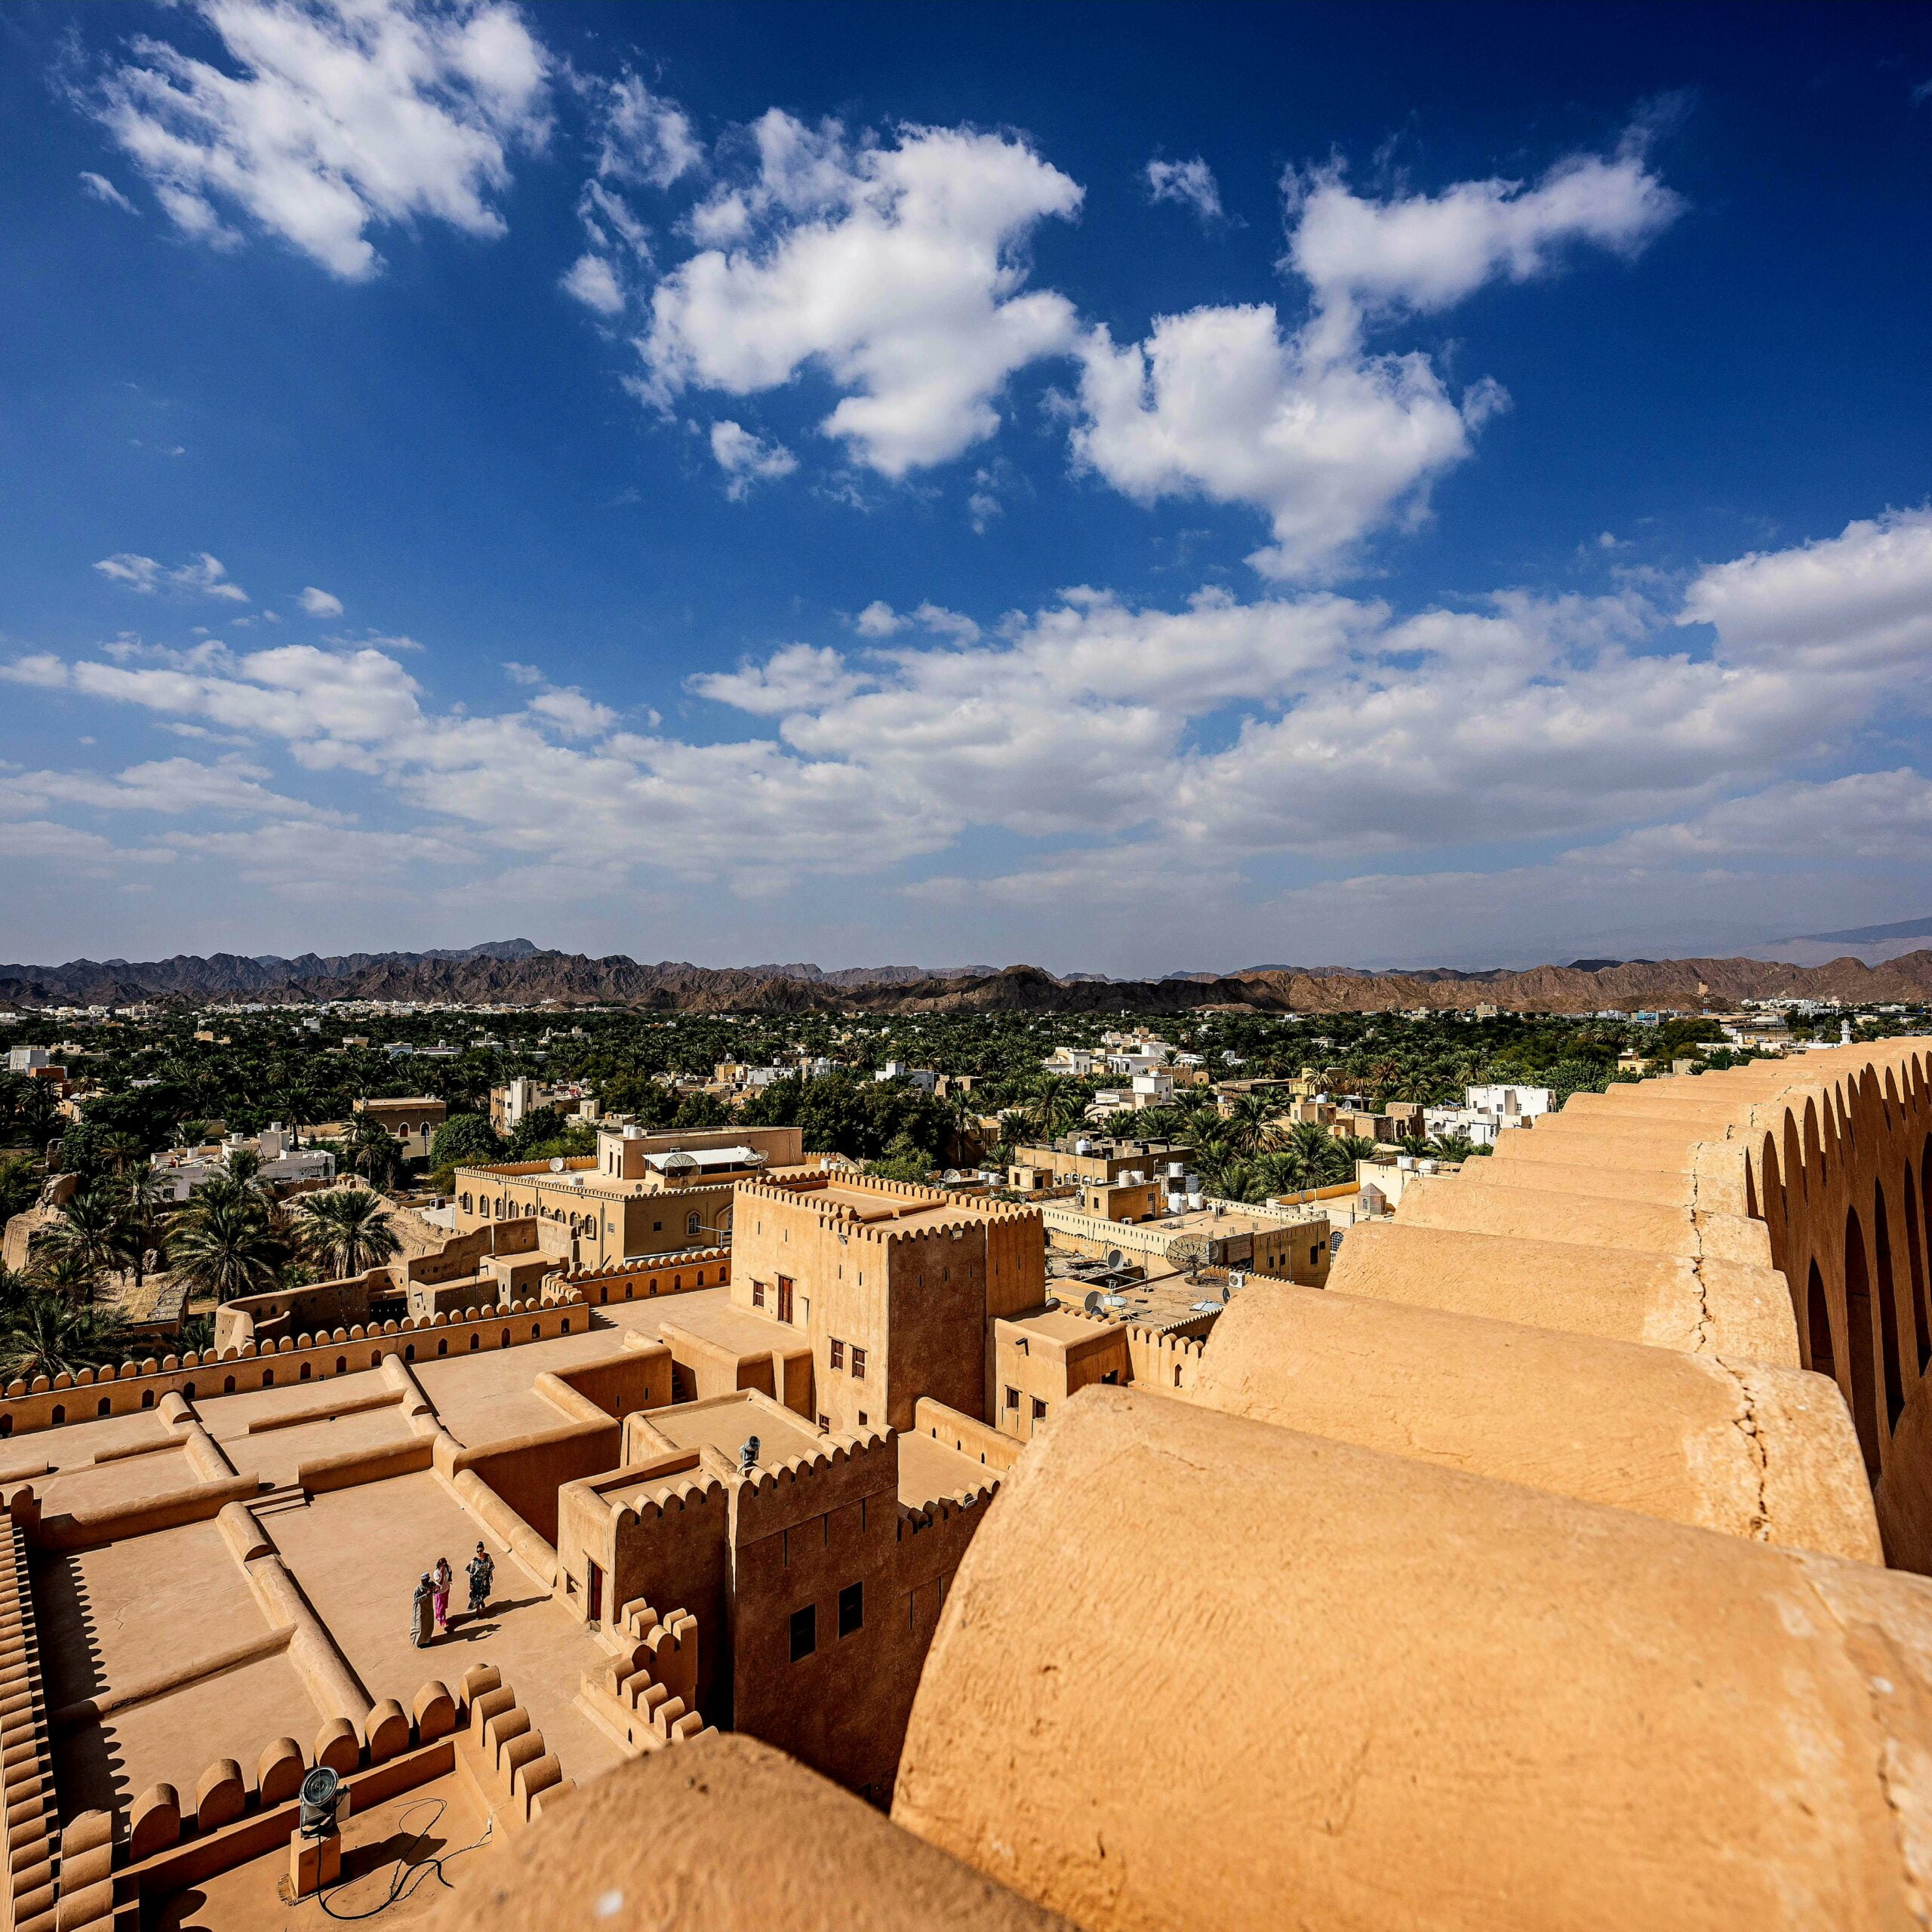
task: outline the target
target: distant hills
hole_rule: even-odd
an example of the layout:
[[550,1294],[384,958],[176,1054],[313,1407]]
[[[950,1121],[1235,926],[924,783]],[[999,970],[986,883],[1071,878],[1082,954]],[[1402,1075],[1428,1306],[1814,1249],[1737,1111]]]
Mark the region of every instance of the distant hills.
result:
[[1825,943],[1867,944],[1917,938],[1932,938],[1932,915],[1910,920],[1826,934],[1801,936],[1803,941]]
[[59,966],[0,965],[0,1007],[129,1004],[147,999],[189,1004],[253,1002],[297,1004],[345,999],[486,1004],[617,1004],[671,1012],[1179,1011],[1210,1008],[1312,1013],[1423,1008],[1465,1011],[1484,1001],[1516,1010],[1567,1013],[1661,1006],[1695,1011],[1702,1002],[1787,996],[1872,1002],[1932,997],[1932,951],[1917,950],[1872,966],[1848,955],[1811,966],[1746,958],[1579,962],[1518,971],[1374,972],[1347,968],[1257,968],[1229,974],[1186,974],[1138,982],[1083,974],[1057,977],[1032,966],[855,968],[829,973],[801,963],[728,969],[556,952],[521,938],[460,949],[303,956],[180,955],[158,961],[75,960]]

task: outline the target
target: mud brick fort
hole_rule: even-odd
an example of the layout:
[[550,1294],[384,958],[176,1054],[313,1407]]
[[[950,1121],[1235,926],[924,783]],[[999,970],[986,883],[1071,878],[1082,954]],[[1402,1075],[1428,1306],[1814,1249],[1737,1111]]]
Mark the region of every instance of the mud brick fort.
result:
[[[439,1255],[226,1309],[212,1349],[8,1389],[0,1405],[0,1714],[8,1922],[22,1932],[321,1925],[353,1912],[461,1926],[1209,1928],[1903,1927],[1932,1919],[1932,1047],[1904,1040],[1582,1094],[1494,1154],[1405,1188],[1394,1219],[1351,1228],[1323,1284],[1259,1278],[1191,1324],[1123,1327],[1052,1299],[1039,1211],[844,1174],[795,1146],[614,1144],[579,1171],[466,1170],[463,1223]],[[458,1571],[449,1629],[417,1645],[411,1593],[439,1555]],[[480,1540],[496,1566],[487,1606],[465,1614],[462,1567]],[[334,1771],[336,1812],[303,1828],[305,1779]]]

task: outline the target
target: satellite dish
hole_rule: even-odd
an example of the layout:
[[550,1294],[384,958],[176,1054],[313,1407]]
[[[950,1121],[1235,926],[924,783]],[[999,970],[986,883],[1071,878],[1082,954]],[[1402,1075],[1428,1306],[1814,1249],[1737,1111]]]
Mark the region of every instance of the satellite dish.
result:
[[565,1169],[566,1164],[565,1158],[561,1156],[552,1156],[549,1161],[549,1171],[554,1173],[561,1173]]
[[1091,1291],[1084,1297],[1083,1306],[1084,1312],[1091,1315],[1099,1313],[1103,1299],[1098,1291]]
[[957,1183],[962,1178],[958,1171],[949,1168],[944,1171],[942,1177],[944,1183],[950,1184]]
[[1106,1255],[1106,1265],[1111,1269],[1118,1269],[1122,1264],[1123,1258],[1121,1251],[1117,1248],[1109,1248]]

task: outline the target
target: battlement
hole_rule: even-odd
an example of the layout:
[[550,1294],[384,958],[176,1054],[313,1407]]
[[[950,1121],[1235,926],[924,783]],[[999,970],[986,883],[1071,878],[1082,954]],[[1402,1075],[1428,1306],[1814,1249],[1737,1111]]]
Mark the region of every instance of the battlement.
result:
[[[248,1770],[234,1758],[217,1758],[202,1771],[189,1798],[165,1781],[147,1788],[122,1817],[97,1810],[81,1813],[61,1833],[57,1868],[16,1866],[13,1923],[17,1932],[112,1927],[158,1915],[174,1895],[242,1866],[276,1858],[283,1847],[297,1844],[300,1788],[311,1768],[334,1770],[346,1789],[343,1815],[349,1819],[409,1791],[436,1785],[460,1764],[491,1817],[515,1828],[541,1817],[575,1789],[494,1667],[470,1670],[454,1693],[441,1681],[423,1684],[407,1712],[395,1698],[383,1698],[368,1714],[365,1743],[345,1718],[326,1720],[307,1751],[293,1737],[277,1737],[263,1747]],[[29,1894],[20,1890],[20,1876],[41,1880]]]
[[724,1505],[728,1487],[723,1479],[709,1472],[696,1472],[672,1481],[653,1496],[629,1498],[615,1510],[614,1523],[620,1532],[629,1524],[644,1524],[660,1521],[675,1510],[681,1515]]
[[761,1465],[737,1478],[740,1491],[761,1493],[776,1489],[782,1482],[794,1482],[813,1473],[857,1463],[889,1445],[892,1438],[888,1432],[868,1429],[848,1435],[828,1435],[820,1439],[820,1445],[770,1465]]
[[602,1730],[634,1758],[713,1733],[696,1706],[699,1639],[697,1620],[685,1610],[675,1610],[662,1617],[643,1598],[626,1603],[614,1624],[613,1635],[618,1644],[616,1660],[601,1672],[585,1672],[577,1705]]
[[990,1501],[1000,1487],[1000,1477],[990,1474],[983,1482],[974,1487],[963,1488],[957,1495],[937,1498],[921,1506],[900,1504],[898,1516],[899,1534],[902,1540],[935,1527],[943,1527]]
[[580,1331],[589,1320],[581,1295],[573,1290],[567,1299],[545,1304],[524,1300],[511,1306],[362,1324],[297,1337],[243,1343],[220,1351],[188,1352],[68,1374],[13,1380],[0,1403],[0,1439],[76,1422],[154,1407],[168,1393],[178,1392],[191,1402],[198,1395],[245,1392],[376,1368],[389,1353],[408,1361],[507,1347]]

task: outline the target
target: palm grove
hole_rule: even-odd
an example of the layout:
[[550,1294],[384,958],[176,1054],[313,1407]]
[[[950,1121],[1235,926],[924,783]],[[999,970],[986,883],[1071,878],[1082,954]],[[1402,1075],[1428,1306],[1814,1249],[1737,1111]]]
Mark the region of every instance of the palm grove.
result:
[[[589,1152],[590,1131],[541,1109],[500,1137],[488,1119],[489,1090],[518,1075],[583,1082],[610,1111],[651,1126],[798,1125],[806,1143],[906,1180],[969,1161],[1002,1164],[1016,1146],[1079,1128],[1102,1081],[1069,1080],[1041,1070],[1055,1045],[1097,1046],[1103,1032],[1134,1023],[1128,1014],[1055,1015],[999,1011],[881,1014],[696,1014],[626,1011],[384,1015],[380,1022],[295,1009],[89,1024],[28,1017],[9,1037],[53,1048],[88,1095],[67,1118],[47,1082],[0,1075],[0,1219],[31,1206],[50,1174],[72,1176],[76,1188],[38,1236],[24,1269],[0,1272],[0,1374],[51,1374],[119,1358],[126,1347],[119,1296],[163,1267],[201,1303],[361,1271],[396,1253],[398,1239],[381,1194],[401,1179],[395,1143],[354,1111],[356,1099],[423,1093],[445,1101],[451,1115],[435,1137],[428,1180],[445,1189],[457,1164]],[[1201,1011],[1149,1018],[1177,1049],[1200,1053],[1214,1075],[1271,1078],[1315,1070],[1325,1085],[1370,1100],[1455,1101],[1466,1084],[1525,1081],[1568,1093],[1608,1084],[1621,1051],[1712,1053],[1716,1027],[1694,1020],[1656,1028],[1532,1016],[1261,1015]],[[1274,1103],[1252,1092],[1222,1105],[1203,1087],[1131,1117],[1134,1134],[1189,1144],[1206,1189],[1245,1201],[1346,1181],[1370,1146],[1278,1119]],[[294,1131],[338,1122],[337,1165],[351,1183],[285,1205],[240,1155],[178,1207],[165,1197],[149,1166],[153,1153],[229,1132],[251,1135],[275,1121]],[[805,1057],[835,1062],[829,1077],[774,1078],[731,1112],[714,1095],[687,1089],[724,1061],[780,1066]],[[971,1078],[941,1099],[875,1073],[894,1060]],[[1416,1142],[1411,1150],[1458,1157],[1466,1145]]]

